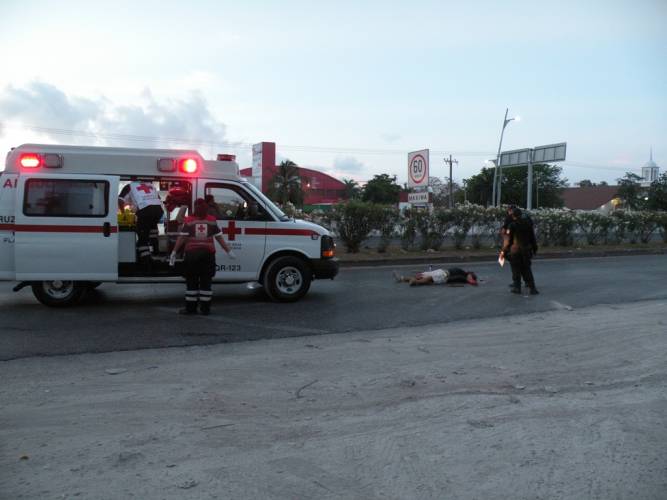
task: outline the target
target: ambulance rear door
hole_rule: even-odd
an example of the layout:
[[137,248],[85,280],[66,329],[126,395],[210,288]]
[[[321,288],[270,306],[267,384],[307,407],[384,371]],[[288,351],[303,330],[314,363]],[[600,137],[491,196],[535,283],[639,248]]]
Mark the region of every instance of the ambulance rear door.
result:
[[65,175],[32,174],[19,177],[16,202],[15,245],[16,279],[21,281],[38,280],[115,281],[118,275],[118,237],[117,204],[119,176],[69,174]]

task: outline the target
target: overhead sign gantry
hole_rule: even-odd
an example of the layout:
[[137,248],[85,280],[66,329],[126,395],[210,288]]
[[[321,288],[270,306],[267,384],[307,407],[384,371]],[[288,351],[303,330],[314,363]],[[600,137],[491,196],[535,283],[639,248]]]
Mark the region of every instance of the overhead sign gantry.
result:
[[[502,152],[500,156],[500,163],[501,175],[503,167],[527,166],[527,210],[532,209],[533,164],[538,163],[551,163],[565,160],[566,156],[566,142],[540,146],[532,148],[526,148]],[[498,203],[500,203],[501,197],[501,186],[499,182],[498,187]]]

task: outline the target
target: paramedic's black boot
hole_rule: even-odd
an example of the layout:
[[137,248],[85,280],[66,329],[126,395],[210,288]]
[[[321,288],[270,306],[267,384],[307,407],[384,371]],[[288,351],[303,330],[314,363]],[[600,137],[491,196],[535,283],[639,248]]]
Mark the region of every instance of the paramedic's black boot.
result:
[[184,315],[196,315],[197,311],[197,302],[195,301],[186,301],[186,307],[179,310],[179,314]]
[[144,275],[148,276],[152,275],[153,269],[153,264],[152,259],[150,255],[141,258],[140,262],[140,266],[141,270]]
[[206,316],[210,315],[211,307],[211,306],[210,302],[201,302],[200,305],[200,313],[205,316]]
[[516,283],[512,283],[514,284],[510,287],[510,292],[516,294],[521,294],[521,285]]
[[539,292],[534,285],[531,287],[530,288],[530,294],[533,295],[538,295],[539,293]]

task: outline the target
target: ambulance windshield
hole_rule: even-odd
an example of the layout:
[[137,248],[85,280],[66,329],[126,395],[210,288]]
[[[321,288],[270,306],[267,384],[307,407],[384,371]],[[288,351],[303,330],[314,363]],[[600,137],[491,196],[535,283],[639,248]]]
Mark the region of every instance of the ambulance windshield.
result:
[[265,204],[266,208],[279,218],[280,221],[287,221],[291,218],[288,216],[256,187],[250,182],[243,183]]

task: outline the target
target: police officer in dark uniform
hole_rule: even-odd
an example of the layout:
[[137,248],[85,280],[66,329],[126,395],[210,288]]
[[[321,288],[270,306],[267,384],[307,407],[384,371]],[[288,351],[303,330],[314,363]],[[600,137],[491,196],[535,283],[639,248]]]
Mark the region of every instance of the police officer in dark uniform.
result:
[[[503,232],[505,232],[509,229],[509,225],[513,222],[512,212],[519,207],[515,205],[509,205],[507,210],[507,214],[502,227]],[[533,221],[527,213],[521,213],[521,218],[527,220],[532,228],[533,224]]]
[[529,288],[530,294],[535,295],[539,293],[535,285],[531,264],[532,257],[537,253],[538,248],[532,222],[529,218],[523,217],[521,209],[514,207],[511,212],[512,220],[508,227],[508,237],[502,252],[509,258],[511,266],[513,283],[510,291],[517,294],[521,294],[521,278]]
[[186,281],[185,308],[179,311],[182,314],[189,315],[196,314],[198,302],[201,314],[206,315],[210,314],[212,295],[211,285],[212,279],[215,274],[215,239],[233,260],[235,256],[224,240],[215,217],[208,215],[209,206],[204,199],[199,198],[195,201],[194,210],[194,215],[186,218],[180,235],[170,256],[170,267],[175,264],[176,256],[182,247],[185,247],[185,275]]

